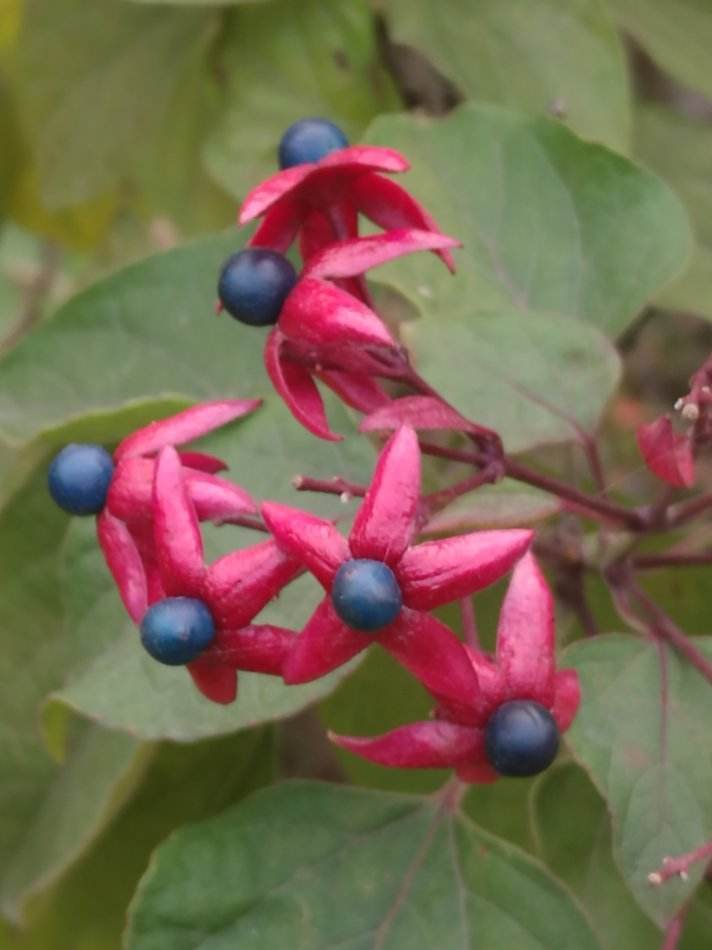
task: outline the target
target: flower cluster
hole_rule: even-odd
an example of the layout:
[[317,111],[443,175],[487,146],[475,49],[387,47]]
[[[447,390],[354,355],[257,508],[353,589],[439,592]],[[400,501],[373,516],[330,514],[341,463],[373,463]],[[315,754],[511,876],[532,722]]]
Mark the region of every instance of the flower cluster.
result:
[[[348,146],[340,130],[324,120],[304,120],[287,131],[280,147],[281,171],[247,197],[240,220],[263,217],[248,249],[228,259],[219,278],[220,305],[247,325],[271,325],[264,357],[270,378],[296,418],[317,436],[332,439],[315,379],[325,382],[348,404],[370,414],[364,429],[392,429],[346,537],[333,522],[273,501],[258,503],[223,474],[224,461],[182,446],[257,409],[258,401],[228,400],[204,403],[148,426],[125,438],[111,455],[98,445],[68,445],[49,466],[49,489],[56,502],[70,514],[96,515],[99,543],[128,614],[139,628],[142,646],[158,663],[186,667],[196,686],[211,701],[230,704],[237,696],[239,670],[278,676],[289,686],[322,677],[373,645],[381,647],[423,684],[435,702],[434,718],[372,739],[332,736],[337,744],[376,762],[399,767],[453,767],[465,782],[487,782],[501,775],[531,775],[549,766],[580,702],[575,672],[555,670],[553,606],[549,589],[530,552],[532,531],[521,529],[481,531],[417,543],[430,509],[422,493],[420,428],[457,430],[477,444],[498,439],[431,395],[390,399],[376,379],[405,378],[409,359],[371,305],[362,276],[372,267],[413,251],[432,250],[451,268],[450,249],[458,243],[442,234],[414,199],[382,174],[405,170],[406,159],[389,149]],[[489,586],[514,570],[502,611],[494,659],[465,643],[430,612]],[[307,623],[298,631],[259,622],[261,610],[301,573],[311,572],[325,592]],[[269,537],[206,564],[200,523],[205,521],[254,528]],[[304,261],[299,275],[282,254],[297,237]],[[356,218],[361,212],[386,231],[359,238]]]

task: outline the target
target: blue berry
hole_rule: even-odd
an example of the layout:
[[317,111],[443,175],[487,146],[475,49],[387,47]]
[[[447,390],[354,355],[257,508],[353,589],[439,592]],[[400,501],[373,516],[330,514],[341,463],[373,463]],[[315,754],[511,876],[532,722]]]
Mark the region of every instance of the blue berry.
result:
[[336,573],[332,587],[331,596],[336,613],[349,627],[366,632],[374,632],[395,620],[402,608],[402,596],[397,580],[391,569],[383,562],[367,559],[355,559],[344,562]]
[[286,298],[296,282],[297,276],[294,267],[282,254],[268,249],[250,248],[233,255],[225,262],[221,270],[218,286],[218,295],[223,308],[239,321],[252,326],[264,326],[276,323]]
[[164,664],[174,666],[189,663],[211,644],[215,635],[214,621],[209,609],[201,600],[184,597],[171,597],[160,601],[151,606],[143,617],[140,627],[141,639],[144,647],[153,658]]
[[514,700],[502,704],[488,720],[485,730],[485,742],[486,758],[500,775],[520,777],[534,775],[548,768],[557,755],[559,744],[559,730],[551,714],[544,706],[532,700]]
[[72,443],[67,445],[55,456],[50,465],[48,473],[48,486],[50,494],[56,504],[66,512],[76,515],[86,515],[97,514],[103,509],[115,466],[111,456],[101,445]]
[[304,118],[292,124],[283,135],[279,145],[278,153],[280,168],[285,169],[299,164],[316,162],[329,153],[347,146],[348,141],[342,130],[329,120],[321,118]]

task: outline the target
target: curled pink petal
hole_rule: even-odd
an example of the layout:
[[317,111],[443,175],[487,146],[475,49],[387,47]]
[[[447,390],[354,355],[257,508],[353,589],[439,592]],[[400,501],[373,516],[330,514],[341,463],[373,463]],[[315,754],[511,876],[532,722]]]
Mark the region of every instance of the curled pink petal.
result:
[[221,471],[227,470],[229,466],[225,461],[215,456],[206,453],[196,452],[179,452],[179,457],[183,466],[210,474],[216,474]]
[[363,145],[355,145],[336,150],[326,155],[318,164],[320,169],[328,169],[333,167],[379,171],[390,173],[398,173],[406,171],[410,168],[410,163],[402,154],[393,149],[379,146]]
[[205,597],[219,625],[234,628],[242,627],[254,618],[267,603],[279,594],[282,588],[300,572],[301,566],[295,559],[285,554],[274,541],[270,540],[247,548],[234,551],[217,560],[208,568],[204,583]]
[[377,409],[360,423],[360,431],[367,432],[393,429],[407,423],[417,430],[450,430],[482,435],[499,440],[497,435],[491,430],[474,424],[459,414],[456,410],[433,397],[416,395],[403,397]]
[[551,710],[553,716],[561,733],[566,732],[571,725],[579,708],[581,697],[578,673],[572,669],[565,669],[555,673],[554,700]]
[[460,245],[457,240],[444,235],[423,230],[409,229],[399,229],[371,236],[340,241],[324,248],[306,263],[304,274],[312,277],[326,279],[348,278],[365,274],[368,270],[407,254],[419,251],[454,247]]
[[331,347],[351,344],[396,347],[395,342],[382,321],[371,309],[350,294],[328,282],[314,278],[307,277],[299,280],[293,291],[287,297],[279,318],[279,328],[284,336],[295,341],[303,347]]
[[336,745],[378,764],[399,768],[446,768],[476,760],[483,755],[483,738],[479,730],[441,721],[415,722],[372,738],[345,736],[329,732],[329,738]]
[[201,596],[204,572],[202,540],[195,509],[188,495],[178,454],[172,447],[165,447],[161,452],[155,466],[153,497],[153,515],[154,537],[158,563],[163,585],[169,596]]
[[125,524],[114,516],[105,508],[97,517],[97,535],[108,567],[117,585],[121,599],[131,619],[138,624],[142,619],[148,606],[147,578],[138,547]]
[[431,693],[465,704],[476,704],[478,700],[478,683],[476,674],[461,643],[450,629],[434,617],[424,613],[403,608],[397,620],[374,638],[423,684]]
[[527,552],[515,567],[500,613],[497,635],[497,662],[505,681],[509,698],[532,699],[548,707],[553,701],[555,663],[555,626],[553,598],[549,587],[532,554]]
[[238,676],[234,668],[216,663],[208,657],[201,657],[188,664],[187,668],[192,678],[194,683],[201,693],[213,702],[225,705],[232,703],[235,699],[237,694]]
[[152,524],[150,520],[144,521],[132,521],[127,526],[132,536],[140,555],[146,575],[148,598],[149,605],[165,598],[166,594],[161,581],[156,555]]
[[312,174],[316,166],[309,163],[305,163],[280,171],[263,181],[248,193],[239,212],[238,222],[241,226],[262,215],[285,196],[296,189],[302,182]]
[[667,415],[648,424],[640,426],[637,431],[637,437],[639,448],[648,468],[659,478],[669,484],[678,487],[691,487],[695,480],[695,465],[691,432],[685,435],[674,432],[671,420]]
[[180,445],[198,438],[236,419],[254,411],[261,404],[261,400],[222,400],[201,403],[165,419],[154,422],[125,438],[117,447],[114,456],[117,461],[135,456],[143,456],[155,454],[166,445]]
[[[133,457],[120,461],[116,466],[107,498],[107,506],[113,515],[125,521],[133,522],[150,518],[152,513],[153,483],[156,462],[153,458]],[[243,488],[209,473],[184,467],[183,476],[191,500],[195,507],[199,520],[227,520],[236,515],[253,513],[257,510],[254,501]]]
[[299,231],[301,220],[301,209],[298,203],[286,195],[270,208],[248,243],[248,247],[255,247],[268,248],[282,253],[286,252]]
[[269,625],[251,625],[236,629],[220,630],[215,643],[211,646],[209,652],[211,657],[235,669],[271,675],[282,675],[284,662],[295,642],[296,634],[290,630]]
[[214,475],[184,469],[183,475],[189,497],[195,508],[199,521],[226,521],[238,515],[256,513],[258,507],[249,494],[240,486]]
[[510,529],[495,531],[482,531],[440,540],[430,541],[407,549],[397,568],[405,605],[421,610],[428,610],[468,595],[493,583],[505,574],[527,550],[533,536],[531,530]]
[[[357,209],[377,225],[387,230],[398,228],[416,228],[439,233],[438,225],[419,203],[400,184],[376,174],[369,174],[360,177],[354,182],[350,191],[350,197]],[[456,270],[452,256],[446,248],[435,251],[452,273]]]
[[291,685],[311,681],[325,675],[345,663],[370,645],[374,638],[346,626],[336,614],[328,595],[320,604],[302,631],[297,636],[283,667],[284,682]]
[[491,765],[485,760],[481,762],[477,762],[461,765],[456,768],[456,774],[461,781],[471,784],[490,784],[497,781],[500,777]]
[[411,428],[403,425],[390,439],[380,454],[370,486],[356,515],[349,539],[350,550],[355,557],[382,560],[391,565],[397,563],[414,536],[416,525],[416,516],[420,499],[421,474],[420,469],[420,453],[416,432]]
[[338,532],[332,523],[303,511],[277,503],[265,502],[260,509],[266,524],[280,548],[310,570],[326,589],[330,589],[335,573],[344,561],[350,558],[349,548],[345,538]]
[[272,331],[267,340],[264,356],[266,369],[272,383],[296,420],[317,437],[330,441],[340,441],[343,437],[332,431],[329,427],[320,393],[309,371],[306,367],[283,356],[282,352],[283,338],[279,331]]
[[390,397],[375,379],[364,374],[344,371],[329,370],[315,373],[317,377],[329,387],[347,405],[361,412],[370,412],[390,401]]

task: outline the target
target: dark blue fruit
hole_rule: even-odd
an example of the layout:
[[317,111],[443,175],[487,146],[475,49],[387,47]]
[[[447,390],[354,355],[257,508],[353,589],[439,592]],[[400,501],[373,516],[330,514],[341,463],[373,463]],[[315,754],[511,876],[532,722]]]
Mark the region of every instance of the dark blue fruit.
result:
[[331,596],[336,613],[349,627],[366,632],[376,631],[395,620],[402,608],[402,596],[397,580],[391,569],[383,562],[367,559],[354,559],[343,563],[335,575]]
[[348,141],[342,130],[329,120],[321,118],[304,118],[292,124],[283,135],[279,147],[278,155],[281,169],[285,169],[299,164],[316,162],[331,152],[346,147]]
[[184,597],[171,597],[158,602],[151,606],[144,616],[140,626],[141,639],[144,647],[153,658],[166,665],[183,665],[193,660],[212,643],[215,635],[215,625],[209,609],[201,600]]
[[276,323],[286,298],[296,282],[297,276],[294,267],[282,254],[268,249],[250,248],[233,255],[224,263],[219,277],[218,290],[219,299],[224,309],[239,321],[252,326],[264,326]]
[[86,515],[97,514],[103,509],[114,469],[114,464],[111,456],[101,445],[72,443],[67,445],[55,456],[50,465],[48,473],[48,486],[51,496],[57,505],[68,513],[76,515]]
[[491,716],[485,728],[485,747],[487,759],[496,771],[503,776],[521,777],[534,775],[548,768],[557,755],[559,744],[559,730],[551,714],[544,706],[532,700],[517,700],[504,703]]

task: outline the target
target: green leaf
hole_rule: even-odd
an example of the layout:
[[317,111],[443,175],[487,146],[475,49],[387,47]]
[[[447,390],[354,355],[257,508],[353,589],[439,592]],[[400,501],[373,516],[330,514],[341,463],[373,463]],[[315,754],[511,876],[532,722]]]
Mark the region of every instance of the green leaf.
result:
[[[671,880],[658,889],[650,885],[647,875],[659,868],[664,858],[690,850],[712,837],[712,756],[709,751],[708,726],[712,712],[712,694],[708,683],[698,672],[663,644],[621,635],[610,635],[575,643],[565,653],[565,665],[575,666],[581,678],[582,706],[567,739],[577,759],[583,764],[607,803],[612,816],[614,856],[635,899],[650,918],[661,926],[691,897],[704,872],[704,866],[690,868],[689,880]],[[712,641],[698,638],[697,645],[712,657]]]
[[712,96],[712,75],[709,68],[709,50],[712,45],[712,7],[702,0],[618,0],[611,4],[611,11],[622,27],[640,42],[661,67],[686,84]]
[[[533,118],[489,106],[464,105],[446,119],[436,122],[413,116],[382,116],[369,128],[369,141],[401,150],[412,160],[413,170],[403,181],[436,217],[443,230],[464,241],[464,251],[458,253],[459,275],[453,280],[433,261],[405,260],[384,270],[402,293],[416,301],[425,314],[438,320],[445,338],[449,319],[468,319],[474,323],[486,312],[521,313],[522,327],[539,319],[530,311],[543,311],[584,320],[613,337],[629,325],[646,301],[681,272],[689,257],[691,237],[684,210],[669,188],[654,175],[600,145],[586,143],[552,120]],[[562,381],[551,364],[557,387]]]
[[217,182],[240,198],[270,171],[277,171],[276,156],[279,139],[289,124],[306,115],[325,115],[335,120],[354,141],[378,112],[399,105],[387,77],[380,65],[371,15],[366,0],[282,0],[252,9],[242,8],[235,12],[221,54],[226,80],[223,117],[205,146],[205,163]]
[[94,197],[115,183],[150,146],[168,111],[181,76],[181,69],[209,40],[213,15],[193,10],[160,10],[109,0],[61,0],[27,0],[17,52],[22,111],[37,160],[44,202],[52,209],[65,208]]
[[150,761],[142,781],[130,799],[89,850],[50,891],[31,902],[27,925],[17,946],[12,943],[12,950],[67,950],[67,935],[71,934],[72,950],[120,950],[128,905],[139,879],[146,869],[152,852],[169,833],[185,824],[211,816],[272,779],[273,750],[269,730],[262,729],[187,746],[166,743],[146,747],[146,756]]
[[712,278],[712,196],[709,183],[709,156],[712,149],[712,129],[707,122],[695,121],[659,105],[640,105],[635,112],[635,147],[642,160],[668,181],[683,201],[692,221],[697,242],[690,266],[681,277],[659,295],[658,300],[664,306],[694,312],[712,319]]
[[620,38],[607,17],[603,4],[595,0],[516,0],[505,3],[494,0],[482,0],[474,5],[466,0],[444,0],[436,5],[424,0],[391,0],[386,9],[394,40],[412,45],[426,54],[433,63],[466,97],[543,113],[558,108],[563,112],[564,120],[579,134],[625,151],[628,146],[630,129],[628,80]]
[[590,433],[597,427],[601,414],[620,381],[620,363],[614,348],[595,328],[570,318],[535,312],[524,313],[507,310],[471,312],[464,297],[457,310],[442,310],[439,316],[429,316],[405,327],[404,336],[417,362],[420,374],[462,412],[481,424],[497,430],[509,452],[520,452],[539,445],[579,439],[581,431]]
[[89,415],[105,414],[134,401],[169,397],[189,399],[260,395],[271,390],[262,366],[263,335],[225,318],[217,319],[212,309],[219,268],[224,258],[243,243],[236,234],[225,234],[150,258],[119,271],[70,300],[51,321],[25,341],[0,364],[0,434],[10,442],[21,444],[32,441],[41,433]]
[[520,527],[534,524],[556,513],[561,508],[558,500],[542,491],[506,478],[495,485],[483,485],[473,492],[455,500],[430,518],[425,529],[428,534],[447,534],[475,530]]
[[599,947],[584,917],[565,890],[540,866],[517,849],[484,832],[464,818],[430,800],[310,783],[291,783],[259,793],[216,819],[181,831],[159,849],[135,897],[127,939],[128,950],[189,950],[207,939],[215,950],[288,946],[297,950],[340,946],[356,948],[476,947],[481,950],[515,946],[524,950],[587,950]]
[[582,902],[592,922],[602,946],[608,950],[647,950],[661,941],[659,932],[637,906],[613,860],[611,827],[605,804],[584,771],[572,763],[566,763],[545,772],[532,788],[531,811],[539,856],[549,869],[569,885]]
[[68,669],[81,658],[85,644],[80,637],[64,637],[61,622],[61,608],[56,563],[67,519],[47,506],[44,472],[15,497],[13,504],[0,515],[0,623],[3,645],[0,669],[3,685],[0,701],[0,754],[2,776],[0,782],[0,904],[4,914],[19,919],[26,896],[46,885],[79,854],[115,810],[134,779],[137,766],[135,743],[125,736],[104,736],[89,726],[71,735],[64,767],[57,766],[44,748],[37,724],[37,710],[42,699],[61,684]]

